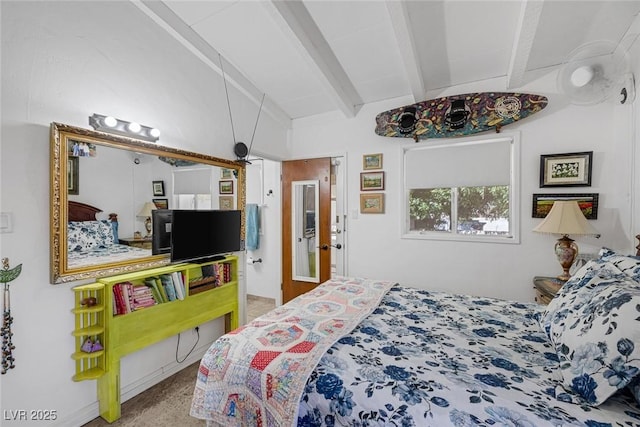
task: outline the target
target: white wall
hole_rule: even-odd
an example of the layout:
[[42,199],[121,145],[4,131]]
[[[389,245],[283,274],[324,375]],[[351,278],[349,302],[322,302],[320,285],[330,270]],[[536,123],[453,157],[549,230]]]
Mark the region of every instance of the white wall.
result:
[[254,160],[252,165],[247,165],[247,203],[257,203],[260,207],[260,212],[263,225],[260,236],[260,244],[257,250],[247,251],[247,256],[256,259],[260,258],[263,262],[250,265],[245,268],[246,274],[247,294],[276,299],[276,305],[282,304],[281,281],[281,255],[282,251],[281,242],[281,216],[280,163],[268,159]]
[[[57,410],[56,422],[0,421],[2,425],[80,425],[98,416],[95,381],[73,383],[74,363],[70,357],[74,347],[71,332],[74,328],[72,287],[80,282],[52,286],[49,282],[49,126],[52,121],[88,128],[88,116],[95,112],[156,126],[162,131],[159,143],[229,159],[235,158],[223,82],[220,76],[205,65],[155,24],[130,2],[20,2],[2,1],[1,8],[1,48],[2,120],[0,153],[1,171],[0,211],[12,213],[13,233],[0,235],[0,256],[9,258],[12,266],[22,263],[22,275],[11,284],[11,291],[16,368],[2,376],[1,410],[38,409]],[[214,321],[202,326],[200,343],[189,359],[180,366],[175,362],[176,341],[174,337],[122,359],[121,381],[124,400],[199,358],[212,340],[222,333],[222,321]],[[287,130],[266,114],[261,114],[253,147],[280,157],[287,157]],[[229,88],[237,139],[250,141],[258,108],[256,104],[244,98],[230,84]],[[183,357],[195,341],[195,334],[188,332],[182,335],[179,357]],[[111,198],[123,191],[130,197],[131,190],[113,184]]]
[[[395,280],[403,284],[430,289],[499,297],[524,301],[533,301],[532,277],[536,275],[555,275],[561,272],[552,250],[555,238],[530,232],[540,220],[531,217],[532,193],[600,193],[599,218],[592,223],[602,234],[601,239],[587,237],[575,239],[583,252],[596,252],[602,245],[628,252],[632,247],[633,241],[628,219],[633,215],[628,195],[632,163],[628,160],[633,139],[630,134],[630,125],[618,116],[630,114],[631,106],[615,107],[613,103],[584,107],[572,106],[556,89],[554,71],[519,90],[546,95],[550,103],[542,112],[504,128],[502,133],[519,132],[521,139],[521,201],[520,206],[521,244],[468,243],[401,239],[402,167],[402,147],[415,144],[412,140],[380,137],[374,134],[375,116],[382,111],[412,103],[411,98],[396,99],[363,106],[356,118],[345,119],[334,113],[295,121],[292,132],[292,154],[294,158],[323,156],[341,150],[349,152],[347,171],[348,234],[345,249],[348,253],[350,275]],[[594,158],[592,187],[539,189],[539,160],[541,154],[571,152],[594,151]],[[383,152],[383,169],[385,173],[385,213],[381,215],[353,214],[359,204],[359,174],[362,170],[362,154]],[[496,79],[448,89],[443,95],[505,89],[505,79]]]

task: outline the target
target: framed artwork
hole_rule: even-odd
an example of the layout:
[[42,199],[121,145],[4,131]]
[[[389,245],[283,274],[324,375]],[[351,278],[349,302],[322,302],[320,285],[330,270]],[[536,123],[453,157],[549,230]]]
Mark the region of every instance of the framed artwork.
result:
[[593,152],[582,152],[558,154],[551,154],[541,155],[540,160],[540,187],[591,186],[591,182],[592,162]]
[[381,152],[376,154],[367,154],[363,155],[363,169],[365,170],[382,169],[383,154]]
[[67,157],[67,182],[68,194],[73,195],[79,195],[79,157]]
[[580,208],[587,219],[597,219],[598,205],[598,193],[594,193],[590,194],[533,194],[533,201],[532,218],[545,218],[555,201],[560,200],[564,201],[571,200],[577,200]]
[[384,193],[369,193],[365,194],[360,194],[360,209],[361,213],[384,213]]
[[234,194],[233,181],[231,180],[226,180],[224,181],[219,181],[219,193],[222,194]]
[[157,209],[168,209],[168,199],[164,198],[160,199],[152,199],[152,201],[155,205]]
[[220,179],[227,180],[228,180],[233,178],[233,171],[230,169],[225,168],[221,168],[221,174]]
[[364,172],[360,173],[360,191],[384,190],[384,172]]
[[234,208],[234,197],[232,196],[219,196],[219,209],[222,210],[233,210]]
[[152,183],[153,191],[153,195],[156,196],[165,196],[164,183],[164,181],[153,181]]

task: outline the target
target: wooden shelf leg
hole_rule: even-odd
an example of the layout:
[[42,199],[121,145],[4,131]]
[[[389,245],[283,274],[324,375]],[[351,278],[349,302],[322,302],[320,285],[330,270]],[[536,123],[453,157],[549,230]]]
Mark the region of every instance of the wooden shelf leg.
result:
[[104,375],[97,380],[97,389],[100,416],[105,420],[110,423],[114,422],[121,417],[120,375],[120,359],[111,360],[107,357],[107,369]]

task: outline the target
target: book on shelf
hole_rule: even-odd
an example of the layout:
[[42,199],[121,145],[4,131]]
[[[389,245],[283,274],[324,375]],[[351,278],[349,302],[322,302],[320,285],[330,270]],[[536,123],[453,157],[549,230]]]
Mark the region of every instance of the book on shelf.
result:
[[186,291],[185,293],[184,281],[181,273],[179,272],[173,272],[171,275],[175,289],[176,293],[176,297],[181,300],[184,300]]
[[167,301],[173,301],[177,299],[176,294],[176,288],[172,276],[168,274],[162,274],[159,278],[167,296]]
[[149,287],[151,290],[154,297],[158,304],[165,302],[163,299],[155,279],[156,278],[150,277],[144,279],[144,281],[145,285]]

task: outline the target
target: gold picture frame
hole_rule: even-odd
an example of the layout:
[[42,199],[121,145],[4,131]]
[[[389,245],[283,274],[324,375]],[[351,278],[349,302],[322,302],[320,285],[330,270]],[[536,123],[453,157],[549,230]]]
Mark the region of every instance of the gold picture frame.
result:
[[219,209],[222,210],[230,210],[234,209],[234,197],[232,196],[219,196]]
[[384,193],[366,193],[360,195],[360,209],[361,213],[384,213]]
[[383,161],[383,153],[377,153],[375,154],[367,154],[363,155],[363,170],[369,170],[382,169]]

